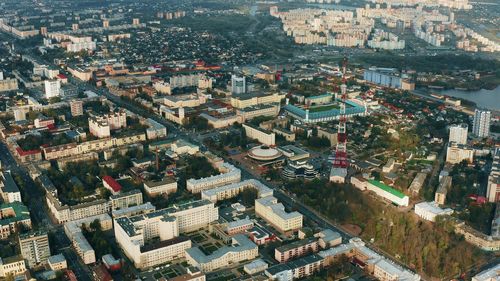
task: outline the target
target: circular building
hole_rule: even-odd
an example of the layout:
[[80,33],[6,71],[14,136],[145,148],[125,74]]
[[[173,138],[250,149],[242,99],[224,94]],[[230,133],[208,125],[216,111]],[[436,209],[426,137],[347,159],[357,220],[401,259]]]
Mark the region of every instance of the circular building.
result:
[[282,156],[282,153],[279,151],[277,149],[262,145],[263,146],[258,146],[253,148],[249,150],[248,155],[251,158],[255,160],[262,161],[270,161],[275,160]]

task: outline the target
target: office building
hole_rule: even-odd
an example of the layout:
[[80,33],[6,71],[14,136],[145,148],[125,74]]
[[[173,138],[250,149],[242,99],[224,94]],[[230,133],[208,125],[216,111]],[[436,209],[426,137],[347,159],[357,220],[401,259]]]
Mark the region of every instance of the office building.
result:
[[242,76],[232,75],[231,80],[231,90],[232,94],[237,94],[235,95],[247,93],[246,92],[246,80],[244,76]]
[[491,111],[484,109],[476,109],[474,114],[473,127],[473,131],[472,131],[474,135],[481,138],[488,137],[490,133]]
[[255,259],[258,255],[258,246],[242,234],[237,234],[232,238],[232,242],[230,246],[226,246],[218,249],[210,255],[207,255],[201,251],[197,246],[186,250],[186,258],[188,263],[199,268],[204,272],[210,272],[226,266],[229,264],[235,264],[242,261]]
[[72,100],[71,99],[70,104],[71,115],[74,117],[83,115],[83,101],[81,100]]
[[49,99],[53,97],[57,97],[59,96],[61,87],[60,80],[46,80],[45,82],[44,80],[45,98],[48,99]]
[[275,197],[271,196],[260,198],[255,200],[255,209],[256,215],[264,219],[265,220],[279,231],[283,233],[289,233],[297,230],[302,228],[303,222],[303,217],[300,213],[295,211],[291,212],[286,212],[283,204],[279,203]]
[[212,222],[218,220],[218,208],[212,203],[206,200],[199,200],[148,213],[129,217],[122,217],[115,219],[115,225],[114,230],[117,243],[128,257],[134,262],[135,267],[140,269],[149,268],[176,259],[185,257],[187,249],[191,248],[191,242],[188,237],[179,236],[179,234],[199,229],[207,226]]
[[467,144],[468,125],[463,123],[463,124],[454,125],[450,126],[449,131],[449,140],[450,144],[452,142],[463,145]]
[[2,198],[5,203],[22,202],[21,197],[21,193],[14,180],[12,176],[10,171],[6,171],[4,172],[0,171],[0,193]]
[[48,236],[46,232],[36,231],[38,232],[32,232],[26,233],[19,235],[19,245],[21,252],[21,254],[27,263],[28,267],[33,268],[42,265],[47,261],[50,256],[50,248],[49,243]]

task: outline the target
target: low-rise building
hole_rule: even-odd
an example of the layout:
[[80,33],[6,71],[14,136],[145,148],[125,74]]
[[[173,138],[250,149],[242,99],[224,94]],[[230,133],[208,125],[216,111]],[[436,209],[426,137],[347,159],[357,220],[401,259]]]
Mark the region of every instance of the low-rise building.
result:
[[452,164],[456,164],[460,163],[465,160],[469,163],[473,163],[474,150],[466,145],[459,144],[455,143],[449,143],[447,149],[446,162]]
[[444,205],[446,201],[446,197],[448,190],[451,186],[452,182],[452,177],[448,176],[443,176],[435,193],[435,198],[434,202],[439,205]]
[[443,209],[438,206],[437,203],[433,202],[423,202],[415,204],[415,214],[424,219],[430,221],[435,222],[437,216],[446,215],[451,215],[453,212],[453,210],[449,208]]
[[143,196],[141,191],[136,189],[126,192],[115,195],[111,195],[109,199],[110,199],[111,210],[125,209],[134,206],[141,205],[143,202]]
[[402,193],[402,192],[390,187],[383,183],[375,180],[367,180],[363,178],[359,177],[354,177],[354,175],[351,179],[351,184],[359,189],[363,191],[366,190],[374,192],[377,195],[399,206],[409,206],[409,197]]
[[203,272],[210,272],[224,267],[230,264],[241,262],[241,261],[255,259],[258,255],[258,246],[242,234],[237,234],[232,239],[232,244],[221,248],[209,255],[205,255],[198,247],[191,248],[186,250],[186,256],[187,260],[191,265],[199,267]]
[[15,277],[21,275],[25,273],[27,269],[25,263],[25,262],[22,256],[14,256],[12,257],[0,257],[0,276],[1,278],[5,278],[9,276]]
[[275,248],[275,258],[278,262],[283,263],[295,258],[307,255],[312,253],[316,253],[318,251],[319,247],[318,239],[316,237],[313,237],[301,240],[300,240]]
[[268,268],[268,264],[263,260],[261,259],[257,259],[245,265],[243,269],[246,273],[252,275],[263,271],[267,269]]
[[472,281],[497,281],[500,275],[500,264],[498,264],[494,266],[479,273],[473,277],[472,276]]
[[188,179],[186,182],[186,189],[192,193],[199,193],[205,190],[211,189],[217,187],[239,182],[241,179],[241,170],[232,165],[228,163],[224,163],[219,166],[215,168],[217,168],[221,174],[199,179]]
[[418,196],[428,174],[421,172],[416,175],[409,187],[409,192],[414,196]]
[[168,177],[167,177],[159,181],[148,181],[143,183],[144,189],[145,192],[151,197],[153,197],[162,195],[166,195],[177,192],[177,183],[175,179]]
[[0,204],[0,239],[5,239],[9,237],[13,233],[17,232],[20,224],[29,229],[31,229],[32,223],[31,225],[30,212],[26,206],[19,202],[15,202],[11,203]]
[[323,268],[323,258],[317,254],[313,254],[296,260],[290,261],[286,263],[272,266],[265,270],[266,276],[273,280],[278,280],[289,281],[302,278],[313,275],[319,271]]
[[283,204],[279,203],[275,197],[271,196],[268,196],[255,200],[255,209],[256,215],[264,219],[279,231],[283,233],[287,233],[295,231],[302,228],[303,222],[303,215],[298,212],[294,211],[289,213],[285,211]]
[[54,255],[49,257],[48,260],[48,265],[50,269],[54,271],[58,271],[63,270],[67,268],[67,262],[65,256],[62,254],[57,254],[59,255]]
[[258,196],[260,198],[273,195],[273,190],[268,187],[260,182],[254,179],[244,181],[222,186],[211,189],[201,191],[201,198],[209,200],[215,203],[218,201],[224,200],[235,197],[241,192],[246,189],[251,188],[257,190]]

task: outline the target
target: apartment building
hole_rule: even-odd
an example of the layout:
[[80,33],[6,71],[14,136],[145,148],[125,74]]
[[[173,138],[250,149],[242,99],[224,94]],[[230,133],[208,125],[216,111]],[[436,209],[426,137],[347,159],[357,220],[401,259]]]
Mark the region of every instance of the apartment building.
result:
[[252,260],[258,256],[258,246],[242,234],[237,234],[232,238],[231,245],[220,248],[208,256],[197,247],[190,248],[186,250],[186,258],[188,263],[199,268],[204,272],[210,272],[224,267],[230,264],[237,263],[246,260]]
[[5,172],[0,171],[0,194],[3,200],[3,202],[9,203],[18,202],[22,202],[21,197],[21,193],[14,180],[12,176],[10,171],[3,171]]
[[57,254],[59,255],[54,255],[49,257],[48,260],[48,265],[51,270],[55,271],[59,271],[67,268],[67,263],[66,259],[63,254]]
[[40,231],[35,232],[31,232],[20,234],[18,241],[22,257],[26,260],[28,267],[32,268],[43,264],[47,261],[50,255],[50,249],[48,237],[47,233],[44,233]]
[[71,100],[70,103],[70,107],[71,115],[74,117],[83,115],[83,101],[81,100]]
[[244,190],[251,188],[257,190],[258,196],[260,198],[274,195],[273,194],[273,190],[268,187],[260,182],[254,179],[244,181],[222,186],[211,189],[201,191],[201,198],[206,199],[212,202],[216,203],[220,201],[235,197]]
[[90,227],[90,224],[97,220],[100,224],[101,229],[104,231],[112,229],[113,226],[113,222],[111,218],[108,214],[100,214],[102,215],[93,216],[73,221],[68,222],[64,224],[64,230],[66,234],[72,243],[72,245],[76,252],[85,264],[92,264],[96,262],[95,251],[86,239],[82,232],[82,227]]
[[141,205],[143,202],[143,196],[141,191],[136,189],[130,191],[122,193],[115,195],[111,195],[109,199],[110,199],[111,211],[115,210],[124,209],[134,206]]
[[449,128],[449,142],[452,142],[463,145],[467,144],[468,126],[467,124],[463,123],[461,124],[451,125]]
[[186,182],[186,189],[192,193],[199,193],[205,190],[238,182],[241,180],[241,170],[232,165],[228,163],[224,163],[219,166],[216,166],[220,173],[220,174],[204,178],[196,179],[188,179]]
[[[148,268],[175,259],[184,257],[186,249],[191,248],[191,241],[185,237],[179,236],[179,234],[205,227],[212,222],[218,220],[218,208],[212,203],[206,200],[200,200],[180,205],[175,205],[171,207],[146,214],[128,217],[122,217],[115,219],[115,235],[117,242],[125,253],[134,263],[137,268]],[[157,242],[147,243],[153,240]]]
[[279,247],[275,248],[275,258],[278,262],[283,263],[293,259],[313,253],[316,253],[319,249],[319,240],[315,237],[305,239],[296,241]]
[[272,266],[265,270],[265,275],[272,280],[283,280],[290,281],[303,278],[310,276],[319,271],[323,268],[324,259],[320,255],[314,254],[296,260],[290,261],[286,263]]
[[268,196],[255,200],[255,209],[256,215],[264,219],[279,231],[285,233],[292,232],[301,228],[303,224],[303,215],[298,212],[294,211],[289,213],[285,211],[284,205],[278,202],[276,198],[272,196]]
[[100,138],[105,138],[110,136],[110,131],[116,130],[127,127],[127,118],[125,110],[121,110],[99,116],[93,116],[89,117],[89,130],[91,134]]
[[434,202],[439,205],[444,205],[446,201],[446,196],[448,191],[451,186],[452,182],[452,178],[449,176],[443,176],[435,193],[435,198]]
[[493,161],[490,173],[488,177],[487,190],[486,196],[487,196],[489,202],[499,202],[500,200],[500,148],[496,148],[493,154]]

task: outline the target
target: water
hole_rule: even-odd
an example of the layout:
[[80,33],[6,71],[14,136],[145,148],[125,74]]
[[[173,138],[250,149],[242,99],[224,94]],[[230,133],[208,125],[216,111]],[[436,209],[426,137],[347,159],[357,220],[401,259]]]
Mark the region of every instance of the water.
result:
[[475,102],[478,107],[484,107],[493,110],[500,111],[500,86],[497,86],[497,88],[490,90],[483,89],[476,91],[451,90],[444,90],[440,91],[432,90],[432,91],[440,94],[447,95],[453,97],[460,98],[474,102]]

